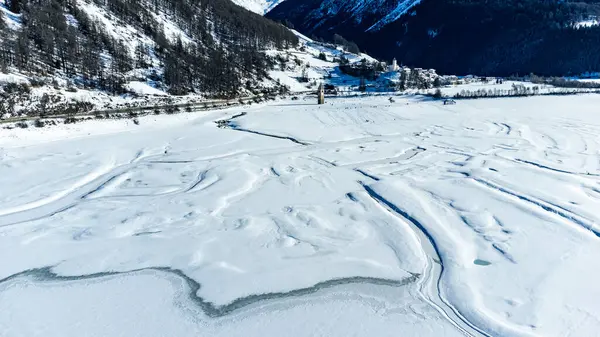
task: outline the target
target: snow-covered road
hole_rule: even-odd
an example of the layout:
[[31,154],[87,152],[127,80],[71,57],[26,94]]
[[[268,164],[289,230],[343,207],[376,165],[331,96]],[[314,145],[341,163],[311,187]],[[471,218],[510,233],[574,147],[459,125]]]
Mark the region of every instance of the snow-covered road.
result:
[[[224,336],[479,336],[594,336],[600,329],[600,299],[595,277],[600,251],[600,117],[597,108],[600,96],[584,95],[573,97],[542,97],[463,101],[451,106],[418,97],[401,97],[391,104],[386,97],[338,98],[318,107],[312,100],[286,101],[205,113],[143,117],[138,127],[127,121],[96,121],[52,128],[0,131],[0,336],[195,336],[199,335]],[[217,128],[216,120],[230,120],[225,128]]]

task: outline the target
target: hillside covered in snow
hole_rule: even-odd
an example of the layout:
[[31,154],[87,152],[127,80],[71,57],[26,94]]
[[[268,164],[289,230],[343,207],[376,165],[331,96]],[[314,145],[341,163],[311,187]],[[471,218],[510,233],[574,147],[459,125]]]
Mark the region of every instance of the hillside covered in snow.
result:
[[[170,7],[171,2],[159,0],[38,0],[26,2],[19,0],[0,0],[3,28],[0,32],[0,119],[30,118],[81,115],[89,117],[109,117],[114,112],[124,111],[136,116],[141,109],[147,112],[176,111],[180,109],[204,108],[258,101],[286,93],[314,91],[322,82],[339,92],[357,90],[364,75],[360,69],[387,70],[386,65],[359,51],[355,44],[342,39],[336,44],[314,41],[296,31],[251,12],[227,0],[213,0],[200,4],[183,0]],[[381,85],[386,79],[369,76],[368,83]],[[428,76],[429,85],[435,79]]]
[[261,15],[266,13],[279,4],[283,0],[231,0],[235,3],[251,11]]
[[[273,67],[273,60],[266,55],[266,51],[293,48],[298,44],[298,37],[285,27],[236,5],[228,0],[212,0],[200,3],[192,1],[132,0],[0,0],[0,92],[4,98],[4,103],[21,95],[29,95],[31,88],[46,88],[46,106],[53,102],[52,92],[62,90],[70,93],[96,91],[112,95],[135,94],[166,95],[194,95],[210,98],[226,98],[255,94],[271,87],[268,73]],[[0,116],[13,111],[16,104],[3,104]]]

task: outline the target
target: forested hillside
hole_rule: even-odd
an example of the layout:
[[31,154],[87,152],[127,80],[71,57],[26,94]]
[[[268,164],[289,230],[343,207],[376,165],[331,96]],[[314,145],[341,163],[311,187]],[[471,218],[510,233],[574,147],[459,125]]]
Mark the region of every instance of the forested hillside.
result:
[[[427,68],[434,68],[442,73],[451,74],[506,75],[535,73],[541,75],[571,75],[600,71],[600,28],[596,23],[600,12],[598,0],[559,1],[553,0],[423,0],[394,21],[388,22],[384,25],[373,26],[382,20],[378,15],[364,16],[359,20],[353,20],[353,8],[337,11],[329,11],[327,7],[334,0],[287,0],[267,14],[271,18],[290,21],[298,30],[308,35],[331,39],[335,33],[358,43],[363,50],[379,58],[388,59],[395,57],[403,64]],[[583,25],[578,23],[583,21],[589,22]]]
[[127,78],[140,78],[165,87],[172,95],[193,92],[222,97],[231,97],[256,87],[266,76],[271,63],[263,51],[289,47],[297,44],[297,37],[285,27],[236,5],[228,0],[207,0],[202,2],[194,0],[5,0],[0,13],[0,64],[4,73],[12,69],[25,74],[37,76],[42,82],[53,78],[55,82],[66,81],[81,87],[102,89],[118,95],[125,90],[123,86]]

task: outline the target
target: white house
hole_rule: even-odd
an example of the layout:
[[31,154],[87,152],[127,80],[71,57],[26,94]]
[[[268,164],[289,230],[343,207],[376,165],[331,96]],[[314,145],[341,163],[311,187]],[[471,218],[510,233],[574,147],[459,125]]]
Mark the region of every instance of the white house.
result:
[[388,71],[390,72],[394,72],[399,70],[400,69],[397,63],[397,60],[395,58],[392,60],[392,64],[389,66],[388,67]]

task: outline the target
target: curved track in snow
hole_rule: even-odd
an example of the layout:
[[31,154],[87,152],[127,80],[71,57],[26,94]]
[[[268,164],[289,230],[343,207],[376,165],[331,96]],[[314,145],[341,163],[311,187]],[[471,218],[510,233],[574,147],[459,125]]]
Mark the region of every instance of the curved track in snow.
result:
[[367,185],[363,184],[364,189],[369,196],[387,210],[409,223],[419,238],[423,252],[427,256],[425,269],[418,283],[419,289],[419,293],[423,299],[433,307],[466,336],[492,336],[481,329],[467,319],[441,295],[440,285],[444,268],[444,263],[434,239],[421,223],[396,205],[387,200]]

